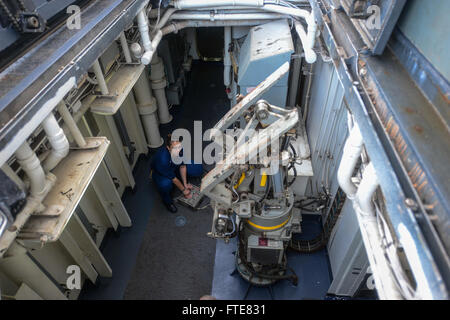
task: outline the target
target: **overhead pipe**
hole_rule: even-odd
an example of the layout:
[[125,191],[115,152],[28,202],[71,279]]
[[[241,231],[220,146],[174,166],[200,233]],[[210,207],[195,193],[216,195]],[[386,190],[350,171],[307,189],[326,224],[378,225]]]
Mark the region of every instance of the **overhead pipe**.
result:
[[187,13],[185,12],[182,12],[171,15],[171,20],[208,20],[212,21],[221,20],[254,20],[258,19],[263,20],[268,20],[279,19],[287,16],[286,15],[274,13],[240,13],[218,12],[194,12],[196,13],[191,12]]
[[267,22],[267,20],[236,20],[214,21],[196,21],[190,20],[192,21],[185,21],[173,22],[161,29],[163,37],[164,36],[171,33],[176,33],[182,29],[194,27],[194,28],[205,27],[214,27],[237,26],[253,26],[262,24]]
[[[273,4],[265,4],[263,0],[214,0],[210,1],[198,0],[176,0],[172,2],[175,8],[180,10],[205,8],[247,6],[250,8],[255,8],[290,16],[301,18],[305,20],[308,26],[307,32],[305,32],[302,26],[296,23],[296,29],[302,42],[305,51],[306,61],[309,63],[314,63],[317,58],[313,50],[317,31],[318,28],[313,13],[303,9],[289,7]],[[222,19],[226,20],[226,13]]]
[[25,142],[16,150],[15,155],[18,162],[30,181],[30,189],[31,195],[38,197],[42,195],[45,191],[45,183],[46,179],[45,177],[45,173],[38,158],[27,142]]
[[68,155],[69,151],[69,143],[62,129],[59,125],[53,113],[50,113],[47,118],[43,121],[42,125],[45,132],[52,148],[49,155],[46,158],[43,163],[43,167],[46,172],[50,171],[56,167],[60,161]]
[[238,6],[261,7],[264,5],[264,0],[207,0],[209,1],[201,0],[175,0],[171,2],[175,8],[180,10],[187,9],[197,8],[214,7],[223,7],[228,6],[233,7]]
[[363,145],[363,141],[358,125],[355,123],[347,139],[343,149],[343,153],[342,157],[337,173],[337,177],[339,184],[349,199],[353,199],[356,193],[357,189],[355,185],[351,180],[354,171],[357,163],[362,151]]
[[164,13],[164,14],[161,18],[157,25],[153,28],[157,30],[158,30],[162,28],[168,21],[169,19],[178,9],[174,8],[168,8]]
[[144,52],[141,58],[141,63],[145,65],[147,65],[151,62],[154,51],[150,38],[148,22],[148,17],[147,19],[145,8],[138,13],[137,17],[138,27],[140,34],[144,51]]
[[314,41],[311,42],[309,35],[309,33],[307,34],[304,29],[302,25],[299,21],[295,21],[294,23],[296,32],[297,32],[302,43],[305,55],[305,58],[306,62],[311,64],[315,62],[317,60],[317,56],[313,49],[314,45]]

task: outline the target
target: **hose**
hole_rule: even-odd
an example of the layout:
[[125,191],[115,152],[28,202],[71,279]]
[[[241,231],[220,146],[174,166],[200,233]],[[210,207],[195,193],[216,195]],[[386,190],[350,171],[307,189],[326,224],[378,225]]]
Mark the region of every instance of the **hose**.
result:
[[[313,239],[309,240],[299,240],[291,239],[289,243],[289,248],[295,251],[302,253],[311,253],[316,252],[324,248],[328,242],[328,240],[335,225],[340,215],[345,199],[345,195],[341,189],[339,188],[337,192],[326,221],[320,234]],[[308,205],[312,203],[308,203]]]
[[[295,181],[297,177],[297,171],[295,167],[295,164],[293,163],[291,163],[288,168],[287,173],[292,168],[294,171],[294,178],[291,180],[293,181],[287,182],[287,186],[290,187]],[[286,180],[288,180],[288,176],[286,173]]]

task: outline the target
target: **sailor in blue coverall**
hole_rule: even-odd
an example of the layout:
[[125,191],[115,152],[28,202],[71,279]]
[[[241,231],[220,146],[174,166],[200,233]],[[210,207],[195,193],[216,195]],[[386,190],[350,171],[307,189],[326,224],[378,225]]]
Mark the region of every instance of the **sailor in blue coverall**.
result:
[[172,141],[170,135],[169,135],[167,144],[159,149],[153,157],[151,162],[152,178],[162,198],[163,202],[169,211],[175,213],[177,209],[173,202],[171,192],[173,188],[173,184],[181,191],[186,198],[191,198],[191,193],[192,185],[187,182],[187,177],[200,177],[203,172],[202,164],[197,164],[191,163],[185,164],[183,163],[178,165],[173,163],[172,158],[180,154],[181,150],[181,142],[177,141]]

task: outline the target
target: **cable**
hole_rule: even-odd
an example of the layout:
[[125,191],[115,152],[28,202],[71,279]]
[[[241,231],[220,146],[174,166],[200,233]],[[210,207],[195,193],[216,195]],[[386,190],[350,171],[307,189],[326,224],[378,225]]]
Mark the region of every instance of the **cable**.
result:
[[[294,178],[289,182],[287,182],[287,187],[290,187],[295,181],[297,177],[297,171],[295,167],[295,164],[293,163],[291,163],[287,170],[288,173],[291,168],[294,170]],[[286,174],[286,180],[288,180],[288,174]]]
[[[342,210],[343,205],[345,201],[345,195],[341,189],[339,188],[336,194],[333,204],[331,205],[330,212],[325,222],[322,230],[320,234],[314,238],[310,240],[299,240],[291,239],[289,243],[289,248],[300,253],[311,253],[316,252],[324,248],[327,244],[332,231],[339,217]],[[324,200],[328,202],[327,198]]]
[[11,12],[7,6],[4,2],[3,0],[0,0],[0,6],[3,10],[7,14],[8,18],[13,25],[19,33],[20,32],[22,31],[22,30],[20,26],[18,21],[17,20]]

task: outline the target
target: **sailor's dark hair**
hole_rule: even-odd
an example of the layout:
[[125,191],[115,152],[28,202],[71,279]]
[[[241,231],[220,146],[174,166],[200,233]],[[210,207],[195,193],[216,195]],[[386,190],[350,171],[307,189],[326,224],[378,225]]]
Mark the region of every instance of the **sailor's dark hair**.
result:
[[171,147],[172,142],[182,142],[182,137],[181,137],[178,139],[172,139],[172,134],[168,134],[167,136],[166,143],[167,147]]

